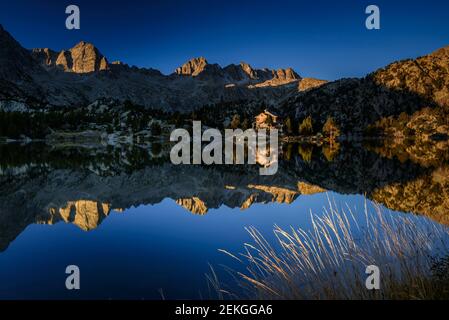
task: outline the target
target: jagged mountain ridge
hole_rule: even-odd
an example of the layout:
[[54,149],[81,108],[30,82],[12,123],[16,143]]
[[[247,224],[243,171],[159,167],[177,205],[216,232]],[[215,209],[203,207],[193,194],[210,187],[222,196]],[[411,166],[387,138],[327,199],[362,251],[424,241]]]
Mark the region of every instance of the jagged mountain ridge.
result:
[[235,63],[222,68],[217,64],[209,64],[207,60],[203,57],[193,58],[175,70],[176,75],[199,77],[203,79],[212,78],[220,78],[227,82],[227,85],[238,84],[262,84],[268,81],[274,81],[280,84],[284,84],[300,80],[301,78],[292,68],[272,70],[266,68],[262,69],[255,69],[250,65],[244,62],[237,65]]
[[[211,64],[201,57],[190,60],[171,74],[165,75],[155,69],[139,68],[118,62],[110,63],[93,44],[82,41],[70,49],[58,51],[47,48],[26,50],[5,30],[1,26],[0,31],[0,102],[0,108],[5,109],[5,105],[12,111],[15,107],[22,111],[28,107],[49,107],[83,106],[102,98],[108,98],[124,101],[128,100],[135,104],[167,111],[178,111],[187,112],[202,106],[225,101],[262,100],[274,105],[280,98],[297,90],[301,77],[291,68],[275,70],[265,69],[254,69],[248,64],[230,65],[223,68],[217,64]],[[25,87],[23,79],[29,82]]]

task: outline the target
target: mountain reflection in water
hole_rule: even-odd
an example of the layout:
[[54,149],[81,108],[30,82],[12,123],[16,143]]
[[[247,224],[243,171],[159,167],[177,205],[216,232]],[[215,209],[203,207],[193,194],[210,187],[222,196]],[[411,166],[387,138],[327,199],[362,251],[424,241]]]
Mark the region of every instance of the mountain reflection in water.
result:
[[[228,166],[174,165],[170,163],[169,156],[170,146],[163,144],[103,146],[93,145],[63,145],[51,146],[35,143],[23,145],[17,144],[0,144],[0,252],[0,261],[9,252],[15,239],[20,239],[31,224],[54,224],[61,221],[75,225],[85,231],[97,229],[113,211],[126,215],[135,208],[142,210],[156,204],[166,206],[166,199],[172,199],[174,203],[197,215],[204,215],[212,210],[216,213],[232,211],[236,209],[247,210],[257,204],[255,211],[260,211],[268,226],[281,223],[296,225],[302,217],[295,217],[293,210],[298,200],[310,197],[310,202],[301,200],[306,212],[312,208],[319,210],[326,205],[329,191],[333,196],[344,195],[341,199],[350,206],[362,203],[365,197],[395,211],[425,216],[442,225],[449,225],[449,168],[446,148],[438,149],[438,161],[419,162],[420,156],[410,154],[406,157],[393,153],[382,143],[362,142],[356,143],[341,143],[334,145],[283,145],[277,174],[273,176],[261,176],[257,166],[241,165]],[[246,217],[228,216],[229,222],[236,220],[234,229],[227,230],[227,242],[220,244],[232,247],[245,241],[240,234],[244,226],[259,223],[257,213]],[[169,260],[160,258],[168,253],[152,252],[153,258],[176,263],[177,257]],[[176,297],[193,298],[189,293],[179,291]],[[205,253],[200,263],[206,266],[210,257]],[[397,152],[412,152],[414,148],[396,148]],[[208,223],[195,220],[199,227],[209,228]],[[420,148],[420,154],[433,153],[435,149],[424,150]],[[198,242],[196,250],[201,250],[203,244]],[[167,210],[176,211],[171,204]],[[30,297],[41,297],[36,292]],[[223,229],[232,227],[223,223]],[[348,195],[361,195],[354,198]],[[191,278],[198,280],[200,275]]]

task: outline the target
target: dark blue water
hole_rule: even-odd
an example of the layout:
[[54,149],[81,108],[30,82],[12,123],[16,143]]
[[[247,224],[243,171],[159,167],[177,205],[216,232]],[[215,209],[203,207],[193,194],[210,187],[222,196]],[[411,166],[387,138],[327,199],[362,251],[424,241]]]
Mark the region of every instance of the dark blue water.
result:
[[[369,199],[380,201],[382,215],[392,217],[410,217],[411,230],[422,230],[431,223],[447,229],[447,220],[449,180],[446,175],[448,166],[444,159],[429,166],[419,162],[388,157],[359,145],[342,144],[337,152],[331,155],[321,146],[284,146],[278,173],[272,176],[260,176],[257,166],[173,166],[166,157],[170,149],[161,145],[161,156],[153,157],[145,147],[127,146],[84,148],[79,147],[6,144],[0,147],[0,299],[207,299],[216,297],[215,289],[210,291],[206,276],[214,269],[222,283],[238,294],[238,289],[223,266],[242,271],[247,267],[218,250],[222,249],[235,254],[244,251],[244,243],[254,243],[245,227],[255,227],[271,243],[276,243],[273,231],[275,224],[285,230],[290,228],[310,230],[312,213],[321,217],[332,200],[338,208],[350,207],[359,226],[366,222],[365,203],[368,207],[368,215],[375,214],[374,205]],[[80,290],[67,290],[65,285],[68,265],[77,265],[80,270]],[[202,215],[194,214],[176,203],[174,199],[198,199],[204,201],[197,211],[208,213]],[[74,210],[73,204],[87,201],[90,205]],[[246,210],[239,209],[249,201],[253,204]],[[356,237],[362,238],[364,232],[362,227]],[[113,208],[125,208],[122,213]]]
[[[192,214],[168,198],[156,205],[141,206],[120,212],[112,212],[96,229],[86,232],[73,224],[61,222],[54,225],[29,225],[0,255],[0,299],[43,299],[88,298],[161,299],[162,294],[167,299],[211,298],[215,295],[208,288],[205,276],[210,270],[209,263],[221,275],[220,263],[237,269],[244,267],[217,249],[224,249],[234,253],[242,252],[244,242],[252,241],[244,227],[254,226],[268,239],[273,239],[273,226],[302,228],[307,230],[310,226],[310,212],[320,215],[328,204],[328,196],[340,206],[350,205],[359,223],[365,222],[364,205],[366,200],[363,196],[343,195],[330,192],[311,195],[303,195],[291,204],[255,204],[247,210],[231,209],[223,206],[202,216]],[[65,267],[73,264],[79,266],[81,277],[81,289],[68,291],[65,287]],[[401,214],[384,210],[384,214]],[[426,218],[416,217],[417,222]]]

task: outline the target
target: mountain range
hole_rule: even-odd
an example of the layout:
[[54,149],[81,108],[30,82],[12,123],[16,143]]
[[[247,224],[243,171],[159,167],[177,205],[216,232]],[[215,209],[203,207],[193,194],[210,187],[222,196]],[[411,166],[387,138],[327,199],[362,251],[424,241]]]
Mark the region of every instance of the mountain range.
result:
[[[365,130],[368,126],[388,117],[398,117],[402,113],[412,118],[425,109],[428,116],[427,126],[434,126],[434,131],[437,132],[437,128],[448,124],[449,114],[449,46],[437,50],[431,54],[414,59],[408,59],[396,62],[373,72],[362,78],[355,78],[343,79],[328,83],[308,91],[296,93],[285,101],[280,108],[285,113],[296,119],[302,119],[311,116],[317,127],[321,127],[329,117],[333,118],[344,133],[356,133]],[[440,129],[449,135],[449,127]],[[416,130],[408,134],[413,135]]]
[[[0,111],[27,111],[31,109],[51,109],[84,107],[103,99],[111,99],[119,103],[130,102],[149,110],[160,110],[170,113],[177,111],[186,114],[222,103],[235,102],[238,106],[229,112],[246,111],[245,118],[249,119],[255,115],[248,113],[260,112],[260,108],[250,108],[248,103],[256,101],[293,120],[296,126],[308,117],[312,118],[314,132],[319,132],[328,119],[332,118],[343,134],[363,134],[370,126],[373,131],[386,131],[385,119],[389,119],[388,124],[400,128],[394,132],[417,134],[424,130],[428,136],[430,126],[433,133],[449,136],[449,46],[422,57],[395,62],[362,78],[343,79],[331,82],[310,78],[303,78],[291,68],[273,70],[265,68],[257,69],[243,62],[222,67],[218,64],[210,63],[204,57],[194,58],[177,68],[172,74],[166,75],[155,69],[130,66],[119,61],[111,62],[92,44],[82,41],[69,50],[56,51],[48,48],[25,49],[0,25]],[[427,117],[426,128],[415,128],[413,119]],[[226,112],[221,104],[219,112]],[[396,119],[402,114],[401,120]]]
[[193,58],[175,70],[172,74],[164,75],[159,70],[130,66],[119,61],[111,62],[92,44],[82,41],[69,50],[56,51],[48,48],[25,49],[0,25],[0,97],[2,109],[14,109],[23,110],[27,108],[72,106],[83,106],[102,98],[108,98],[124,101],[128,100],[135,104],[150,108],[162,109],[166,111],[190,111],[203,105],[225,101],[250,100],[265,100],[274,102],[292,92],[298,91],[302,78],[291,68],[274,70],[268,69],[256,69],[246,63],[232,64],[223,68],[217,64],[210,63],[203,57]]

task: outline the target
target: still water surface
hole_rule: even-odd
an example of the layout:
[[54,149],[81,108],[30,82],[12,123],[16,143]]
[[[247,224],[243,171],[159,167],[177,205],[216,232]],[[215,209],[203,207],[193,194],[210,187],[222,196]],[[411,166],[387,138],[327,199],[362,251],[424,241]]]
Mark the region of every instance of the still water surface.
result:
[[[205,275],[212,265],[225,280],[227,274],[219,272],[222,264],[240,270],[245,268],[217,249],[238,253],[250,239],[245,227],[254,226],[269,240],[273,240],[273,227],[310,229],[310,213],[321,215],[330,198],[339,207],[349,206],[361,226],[365,220],[364,206],[373,207],[373,200],[379,203],[384,215],[415,215],[416,229],[425,221],[445,225],[448,216],[440,214],[446,209],[449,178],[444,177],[445,163],[427,167],[415,162],[386,158],[363,147],[344,146],[330,159],[318,149],[305,156],[303,150],[284,152],[279,171],[275,177],[260,177],[257,168],[213,168],[172,166],[164,156],[164,147],[157,146],[161,156],[148,160],[144,149],[103,150],[80,148],[50,148],[39,146],[3,146],[1,159],[0,234],[0,299],[88,298],[139,299],[190,299],[215,297],[208,289]],[[73,264],[79,266],[81,273],[81,290],[68,291],[65,287],[65,267]]]

